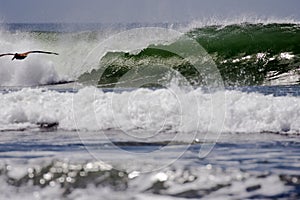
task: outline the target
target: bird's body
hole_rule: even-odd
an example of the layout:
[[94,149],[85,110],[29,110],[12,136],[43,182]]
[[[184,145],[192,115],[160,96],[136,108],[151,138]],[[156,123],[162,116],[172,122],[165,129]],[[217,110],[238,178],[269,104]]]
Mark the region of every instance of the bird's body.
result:
[[28,54],[24,53],[19,54],[17,53],[13,55],[15,56],[12,58],[12,60],[17,59],[18,60],[22,60],[26,58]]
[[9,55],[13,55],[14,57],[13,56],[12,60],[17,59],[17,60],[21,60],[25,59],[28,55],[29,54],[34,53],[38,53],[51,54],[58,55],[58,53],[43,51],[27,51],[29,52],[21,53],[10,53],[0,54],[0,57]]

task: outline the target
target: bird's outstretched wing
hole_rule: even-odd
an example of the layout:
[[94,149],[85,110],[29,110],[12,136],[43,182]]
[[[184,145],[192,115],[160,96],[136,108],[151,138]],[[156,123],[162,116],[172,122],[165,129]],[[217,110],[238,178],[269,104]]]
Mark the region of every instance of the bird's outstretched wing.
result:
[[0,54],[0,57],[10,55],[16,55],[13,53],[7,53],[3,54]]
[[23,53],[27,55],[29,54],[32,53],[40,53],[49,54],[60,55],[58,53],[45,51],[29,51],[27,52]]

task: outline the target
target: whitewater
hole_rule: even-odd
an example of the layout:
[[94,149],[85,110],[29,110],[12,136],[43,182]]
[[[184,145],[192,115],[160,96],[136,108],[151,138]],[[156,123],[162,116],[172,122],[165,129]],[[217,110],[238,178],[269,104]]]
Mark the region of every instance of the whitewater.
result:
[[58,52],[60,56],[42,55],[29,55],[24,61],[14,61],[8,56],[0,57],[0,199],[172,199],[298,199],[300,195],[299,159],[300,129],[299,44],[300,24],[293,21],[268,21],[260,20],[253,22],[245,21],[194,22],[187,24],[126,24],[122,25],[82,24],[2,24],[0,31],[0,53],[41,50]]
[[[126,91],[120,93],[106,92],[94,87],[86,87],[74,93],[52,91],[52,90],[26,88],[19,91],[1,94],[0,104],[4,106],[0,115],[1,124],[0,131],[28,128],[35,128],[37,124],[46,123],[58,123],[58,129],[70,131],[71,130],[88,130],[95,131],[99,130],[120,129],[127,131],[134,130],[140,128],[147,130],[163,130],[171,127],[172,131],[195,132],[206,132],[211,119],[213,106],[211,100],[220,96],[217,92],[212,94],[206,93],[199,89],[190,92],[176,91],[176,96],[166,89],[159,89],[155,90],[147,89],[138,89],[130,92]],[[298,96],[283,96],[275,97],[272,95],[266,95],[258,93],[248,93],[233,90],[222,92],[226,97],[226,101],[222,102],[225,108],[224,124],[223,131],[235,133],[264,132],[299,134],[300,130],[299,121],[300,113],[299,105],[300,101]],[[73,118],[80,117],[80,121]],[[196,104],[189,104],[192,102]]]

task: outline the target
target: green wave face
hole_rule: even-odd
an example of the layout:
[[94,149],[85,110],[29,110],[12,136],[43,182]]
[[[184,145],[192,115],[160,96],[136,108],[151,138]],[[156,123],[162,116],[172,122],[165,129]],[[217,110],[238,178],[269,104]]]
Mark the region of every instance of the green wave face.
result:
[[[289,75],[297,76],[292,81],[286,80],[288,84],[295,84],[299,83],[300,52],[300,26],[296,24],[239,24],[241,25],[219,26],[212,26],[194,29],[185,34],[197,41],[208,53],[212,57],[218,68],[226,86],[240,86],[268,84],[270,81],[286,77],[287,80]],[[193,66],[193,65],[174,53],[162,50],[164,45],[150,45],[137,54],[133,54],[124,52],[108,52],[100,61],[98,69],[82,74],[78,80],[84,82],[94,80],[101,86],[112,87],[125,74],[130,70],[137,70],[138,72],[139,67],[147,65],[153,71],[157,70],[156,66],[163,65],[173,69],[185,77],[192,85],[199,86],[204,84],[203,80],[204,78]],[[180,39],[169,45],[178,48],[188,48],[183,45],[178,45]],[[160,79],[164,79],[167,75],[159,72]]]
[[234,25],[223,27],[224,28],[215,26],[201,29],[196,29],[188,33],[188,35],[197,40],[213,57],[219,68],[225,82],[229,85],[250,85],[261,84],[270,79],[284,73],[299,69],[300,63],[300,29],[299,25],[291,24],[271,24],[267,25],[259,24],[243,24],[241,25]]

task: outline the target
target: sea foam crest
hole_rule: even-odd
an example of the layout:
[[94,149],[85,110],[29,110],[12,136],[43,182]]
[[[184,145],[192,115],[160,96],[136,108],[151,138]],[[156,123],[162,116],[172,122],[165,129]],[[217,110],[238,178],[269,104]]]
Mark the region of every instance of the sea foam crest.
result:
[[181,30],[185,32],[195,28],[201,28],[209,26],[218,26],[225,27],[231,25],[236,25],[248,23],[253,24],[300,24],[300,20],[296,20],[291,17],[282,18],[274,17],[267,17],[259,16],[248,14],[241,14],[243,15],[227,17],[214,16],[197,19],[195,19],[188,23],[188,25],[182,27]]

